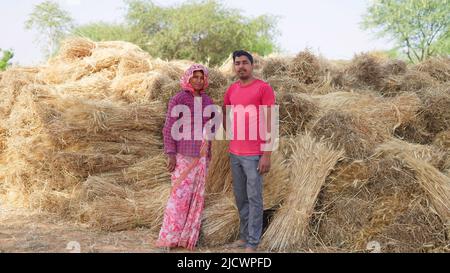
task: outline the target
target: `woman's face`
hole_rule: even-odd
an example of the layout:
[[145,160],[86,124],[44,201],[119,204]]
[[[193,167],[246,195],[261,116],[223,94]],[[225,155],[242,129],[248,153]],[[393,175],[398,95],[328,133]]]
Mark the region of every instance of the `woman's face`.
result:
[[193,75],[190,79],[189,81],[192,86],[193,87],[195,91],[200,91],[203,89],[204,85],[204,78],[203,71],[194,71]]

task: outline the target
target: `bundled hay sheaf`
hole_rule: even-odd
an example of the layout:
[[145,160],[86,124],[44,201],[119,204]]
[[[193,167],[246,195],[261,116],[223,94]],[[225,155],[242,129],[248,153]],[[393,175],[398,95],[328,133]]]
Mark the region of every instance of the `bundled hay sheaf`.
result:
[[322,70],[320,62],[316,56],[307,50],[302,52],[301,52],[290,62],[289,67],[289,76],[297,79],[301,82],[306,84],[310,84],[317,83],[320,79],[321,74],[322,76]]
[[426,251],[425,246],[431,242],[435,242],[434,248],[445,245],[445,228],[437,215],[429,208],[430,204],[429,199],[415,178],[413,172],[399,160],[391,157],[387,158],[371,158],[367,160],[348,163],[339,168],[329,178],[316,208],[317,214],[313,222],[315,234],[310,247],[316,247],[320,250],[324,245],[337,248],[360,252],[369,251],[367,247],[372,240],[380,243],[382,252],[399,252]]
[[416,65],[415,69],[419,71],[424,72],[428,74],[432,77],[438,81],[443,82],[448,82],[450,79],[450,57],[446,56],[437,56],[439,57],[435,57],[429,58],[422,62],[417,65]]
[[311,135],[306,134],[296,138],[291,145],[293,150],[292,157],[290,180],[288,194],[284,202],[278,211],[275,212],[273,219],[263,236],[262,242],[262,246],[271,251],[293,251],[298,250],[306,240],[308,233],[308,227],[317,197],[326,178],[335,165],[343,156],[343,151],[336,151],[332,149],[326,144],[322,142],[317,142]]
[[378,87],[382,80],[384,75],[383,71],[382,62],[379,58],[371,54],[365,53],[363,54],[355,55],[351,63],[344,72],[349,82],[354,86],[358,87],[367,86]]
[[307,123],[313,119],[318,113],[319,109],[315,102],[311,98],[305,94],[288,93],[284,93],[278,96],[280,127],[280,135],[296,135],[305,129]]
[[79,37],[72,37],[74,38],[67,39],[62,42],[61,48],[58,56],[64,60],[72,61],[78,59],[91,56],[93,51],[96,47],[95,43],[88,39],[83,38]]
[[288,58],[278,57],[271,57],[266,60],[264,67],[262,69],[262,77],[267,80],[268,79],[272,77],[276,77],[285,76],[288,74],[289,70],[289,60]]

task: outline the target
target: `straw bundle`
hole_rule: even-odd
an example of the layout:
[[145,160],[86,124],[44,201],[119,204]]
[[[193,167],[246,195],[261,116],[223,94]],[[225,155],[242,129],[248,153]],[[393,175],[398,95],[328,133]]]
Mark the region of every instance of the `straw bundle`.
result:
[[49,60],[45,66],[42,66],[38,74],[37,75],[37,79],[41,82],[47,84],[62,84],[69,81],[76,81],[97,71],[100,71],[101,69],[96,70],[96,69],[89,60],[94,57],[87,57],[83,59],[76,59],[71,61],[67,61],[60,58],[57,56],[54,58]]
[[180,79],[183,74],[189,67],[190,62],[172,61],[169,62],[158,59],[154,59],[150,60],[150,65],[151,71],[154,71],[159,72],[170,77],[171,79],[179,82]]
[[94,99],[103,99],[111,96],[110,85],[110,80],[102,75],[93,74],[88,76],[87,76],[78,81],[72,81],[57,85],[53,85],[53,87],[58,94],[62,96],[77,96],[85,98]]
[[441,82],[446,82],[450,81],[450,58],[447,56],[441,56],[439,57],[435,57],[429,58],[422,62],[418,64],[413,68],[419,71],[424,72],[428,74],[435,79]]
[[227,87],[228,81],[226,77],[217,69],[216,69],[212,68],[214,69],[209,69],[209,88],[212,89],[226,89]]
[[[268,174],[264,175],[263,180],[263,192],[264,210],[268,210],[278,208],[282,203],[285,199],[287,195],[290,188],[290,171],[290,165],[285,158],[286,157],[282,150],[278,149],[278,150],[272,153],[271,160],[271,168]],[[284,146],[288,144],[283,143]],[[283,138],[283,142],[285,141]]]
[[450,151],[450,130],[447,130],[436,135],[436,136],[434,139],[433,144],[443,149],[444,150]]
[[154,102],[144,105],[115,106],[107,102],[84,102],[76,99],[70,100],[67,99],[61,102],[58,102],[58,106],[64,106],[67,110],[59,114],[60,118],[52,120],[47,128],[51,135],[52,140],[60,145],[75,144],[81,141],[110,141],[140,143],[148,145],[160,146],[161,144],[159,137],[164,120],[164,113],[159,102]]
[[379,86],[384,76],[383,72],[382,61],[377,57],[371,54],[365,53],[363,54],[355,55],[352,61],[346,69],[345,74],[348,81],[352,86],[361,87],[368,85],[368,86],[377,87]]
[[118,72],[118,66],[122,56],[123,52],[113,48],[100,49],[98,46],[97,49],[93,51],[92,56],[88,57],[83,60],[86,64],[88,64],[91,69],[92,73],[94,73],[107,69],[113,71],[117,76]]
[[127,76],[132,74],[149,72],[151,67],[150,62],[150,56],[148,53],[136,51],[134,52],[132,51],[122,55],[118,67],[118,75],[124,77],[122,76]]
[[115,78],[111,86],[113,90],[117,97],[126,101],[130,103],[136,102],[143,103],[147,102],[157,97],[157,94],[161,92],[162,86],[171,82],[169,77],[165,75],[158,72],[151,72],[149,73],[143,73],[133,74],[128,76]]
[[107,188],[111,186],[111,191],[116,192],[116,187],[125,187],[128,189],[136,191],[149,190],[159,186],[162,184],[170,184],[170,174],[167,170],[165,155],[161,154],[160,155],[152,156],[136,163],[119,171],[113,172],[103,173],[96,176],[90,176],[84,184],[83,188],[85,192],[89,192],[92,188],[103,189],[95,191],[89,195],[91,199],[97,196],[104,196],[98,193],[100,192],[107,193],[108,189]]
[[303,83],[307,84],[311,84],[316,83],[320,80],[320,76],[322,72],[322,67],[321,69],[320,63],[317,57],[309,51],[307,50],[302,52],[301,52],[293,59],[289,65],[289,76],[297,79]]
[[264,79],[268,79],[272,77],[278,77],[287,75],[289,68],[289,59],[281,57],[271,57],[266,60],[264,67],[262,69],[262,76]]
[[313,212],[315,202],[322,186],[329,173],[335,165],[343,156],[343,151],[336,151],[332,149],[325,143],[315,141],[309,134],[297,137],[292,143],[293,154],[288,194],[285,201],[279,210],[275,214],[272,222],[264,234],[261,245],[271,251],[289,251],[298,250],[305,240],[308,233],[308,226],[310,218]]
[[432,88],[424,90],[419,94],[423,102],[423,109],[421,113],[422,118],[425,120],[426,126],[427,131],[434,135],[442,131],[448,130],[450,127],[450,95],[449,88],[445,86],[441,88]]
[[61,43],[61,48],[58,55],[63,60],[69,61],[73,61],[77,59],[81,59],[87,57],[91,55],[96,46],[95,43],[88,39],[83,38],[79,37],[74,37],[69,39],[63,40],[62,45]]
[[383,68],[385,76],[386,75],[395,75],[404,74],[407,70],[407,66],[405,62],[401,60],[397,60],[395,59],[393,60],[389,60],[383,64]]
[[10,113],[11,109],[15,102],[17,97],[28,85],[35,84],[37,80],[36,76],[39,70],[40,69],[22,68],[13,68],[9,68],[9,69],[2,73],[2,78],[0,82],[0,114],[3,119],[7,117]]
[[399,160],[391,158],[372,158],[364,161],[356,161],[342,166],[331,176],[326,185],[316,208],[317,214],[313,221],[315,233],[310,246],[316,244],[339,248],[348,251],[365,251],[368,243],[375,240],[381,244],[383,252],[401,252],[413,250],[417,251],[430,242],[441,244],[446,240],[443,226],[439,219],[429,208],[429,203],[424,192],[414,178],[414,174],[403,164]]
[[365,121],[353,114],[337,112],[338,111],[330,111],[317,120],[312,126],[312,132],[315,137],[322,138],[322,137],[332,144],[335,149],[344,149],[347,157],[354,159],[362,159],[371,155],[379,139],[378,140],[377,132],[367,125]]
[[306,85],[297,79],[293,78],[289,76],[274,76],[267,79],[267,81],[277,94],[286,93],[308,93],[307,90]]
[[298,134],[304,130],[306,126],[306,124],[310,121],[317,115],[319,110],[316,104],[308,95],[291,93],[283,93],[278,98],[279,104],[280,134],[283,135],[294,135]]
[[212,141],[211,150],[212,157],[208,169],[208,173],[206,185],[206,193],[210,194],[230,192],[232,185],[232,180],[230,160],[228,151],[229,145],[228,141],[214,140],[216,141]]
[[444,175],[431,164],[440,165],[444,155],[430,155],[429,151],[418,153],[417,149],[411,148],[409,144],[396,141],[384,144],[377,148],[377,153],[383,155],[394,156],[402,161],[415,172],[417,179],[421,186],[427,194],[437,212],[442,220],[446,224],[450,224],[450,178]]
[[206,207],[203,213],[202,228],[202,240],[201,244],[205,244],[209,246],[215,246],[222,245],[237,239],[239,232],[239,215],[237,207],[236,207],[234,198],[231,194],[227,194],[221,196],[214,200]]
[[438,169],[441,169],[444,161],[446,157],[446,152],[441,150],[435,146],[429,145],[424,145],[414,144],[403,141],[396,139],[391,139],[391,140],[378,146],[376,150],[380,152],[384,155],[396,155],[400,154],[402,155],[406,154],[411,156],[416,159],[424,161],[429,164]]
[[423,72],[412,70],[408,70],[401,80],[400,85],[401,90],[418,91],[422,89],[430,88],[437,84],[435,79],[434,79],[429,75]]
[[127,198],[107,196],[97,199],[92,203],[85,216],[93,227],[108,231],[117,231],[128,230],[140,227],[145,227],[149,229],[153,232],[158,232],[161,227],[164,215],[165,208],[168,200],[171,189],[171,184],[161,184],[153,189],[144,191],[136,192],[131,191],[127,194]]

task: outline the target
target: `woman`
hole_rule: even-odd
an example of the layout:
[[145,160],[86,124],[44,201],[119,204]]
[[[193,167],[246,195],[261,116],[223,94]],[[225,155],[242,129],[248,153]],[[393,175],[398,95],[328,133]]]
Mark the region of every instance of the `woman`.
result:
[[[168,169],[171,173],[172,191],[165,211],[163,223],[156,245],[166,249],[181,247],[193,250],[196,245],[199,235],[204,202],[205,183],[208,163],[210,159],[210,147],[209,142],[205,140],[204,132],[195,132],[196,127],[193,122],[194,116],[202,117],[202,129],[211,117],[203,117],[203,111],[208,105],[212,105],[214,101],[204,92],[208,86],[208,71],[203,65],[195,64],[187,70],[181,80],[182,90],[170,99],[165,125],[163,131],[165,152],[168,156]],[[191,138],[178,140],[172,134],[174,124],[178,119],[183,117],[181,113],[178,117],[172,117],[172,111],[178,105],[188,106],[191,114]],[[194,100],[201,101],[202,113],[194,113]],[[199,133],[203,136],[203,140],[194,140],[194,133]]]

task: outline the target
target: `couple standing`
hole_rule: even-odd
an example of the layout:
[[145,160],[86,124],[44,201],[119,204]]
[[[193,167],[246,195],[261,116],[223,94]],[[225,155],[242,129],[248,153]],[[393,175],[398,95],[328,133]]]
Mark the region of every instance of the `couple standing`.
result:
[[[182,247],[193,250],[197,243],[200,231],[204,200],[206,176],[211,155],[210,142],[205,135],[205,125],[214,118],[214,114],[208,117],[203,117],[203,110],[214,103],[206,93],[208,85],[208,71],[204,66],[196,64],[191,66],[185,73],[181,80],[182,90],[170,99],[165,125],[163,131],[165,152],[168,156],[168,169],[171,173],[172,185],[172,191],[165,211],[163,223],[156,246],[168,248]],[[248,137],[254,133],[249,132],[250,124],[256,121],[258,125],[266,126],[265,132],[271,133],[271,113],[270,109],[266,112],[256,111],[256,117],[244,112],[245,122],[243,132],[239,133],[237,114],[234,110],[234,121],[226,120],[230,115],[223,114],[223,122],[225,131],[233,130],[234,137],[230,140],[230,145],[229,149],[233,182],[233,190],[240,217],[240,239],[231,245],[244,248],[246,252],[255,252],[260,241],[263,225],[263,174],[269,172],[270,166],[271,149],[263,149],[262,145],[270,141],[258,134],[258,138]],[[229,87],[224,97],[223,113],[230,107],[266,106],[269,108],[275,105],[275,95],[269,84],[253,76],[254,61],[252,55],[245,51],[240,50],[233,53],[234,70],[239,79]],[[173,136],[180,131],[173,128],[182,117],[182,113],[174,115],[174,108],[181,105],[190,109],[191,119],[199,118],[194,109],[194,100],[201,100],[202,109],[201,114],[203,133],[203,140],[194,140]],[[190,134],[194,135],[196,127],[192,121]],[[227,123],[234,128],[226,128]]]

